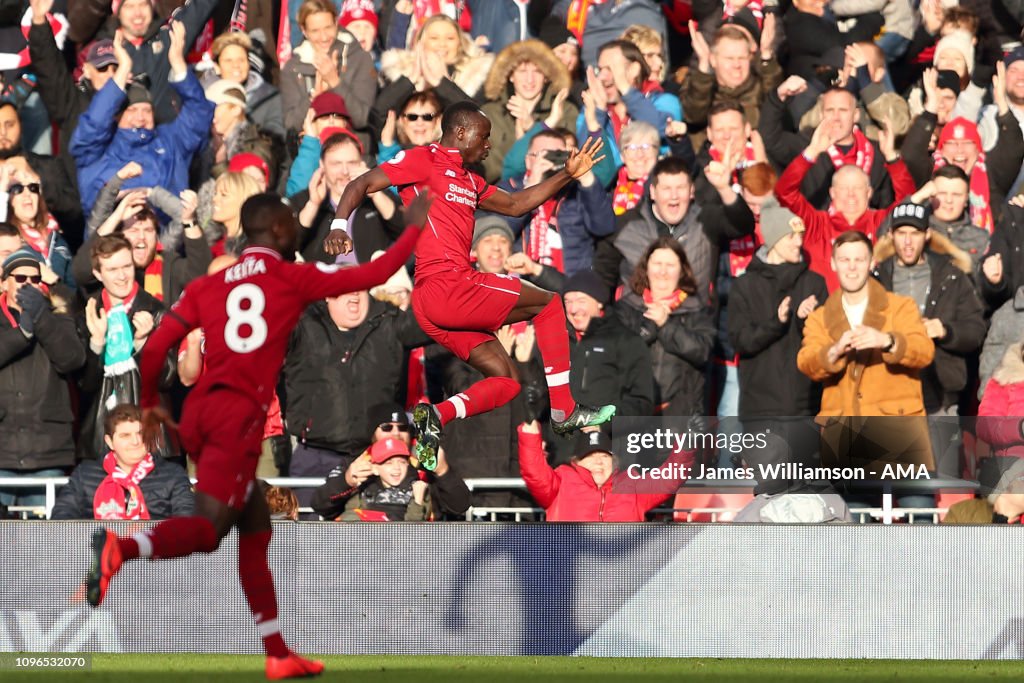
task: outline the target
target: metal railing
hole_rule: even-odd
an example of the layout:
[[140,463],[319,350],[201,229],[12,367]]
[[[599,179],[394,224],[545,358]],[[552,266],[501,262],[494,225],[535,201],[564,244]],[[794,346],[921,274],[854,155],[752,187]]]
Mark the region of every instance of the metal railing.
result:
[[[893,493],[883,493],[882,507],[850,507],[851,514],[857,522],[866,523],[868,518],[890,524],[899,519],[912,523],[922,518],[930,519],[932,523],[938,523],[941,516],[948,508],[934,507],[893,507]],[[11,506],[9,512],[20,515],[24,518],[35,517],[49,518],[56,500],[57,488],[68,484],[68,477],[48,477],[36,478],[0,477],[0,487],[27,488],[43,488],[45,492],[45,506]],[[528,506],[479,506],[469,508],[465,515],[466,521],[510,521],[521,522],[527,514],[538,520],[544,520],[544,512],[542,508]],[[701,507],[697,508],[660,508],[652,512],[661,515],[670,515],[673,519],[682,514],[687,522],[692,521],[695,515],[709,515],[713,524],[723,516],[732,517],[740,508],[728,507]],[[526,486],[522,478],[476,478],[465,480],[469,491],[503,491],[526,492]],[[323,484],[326,479],[318,477],[275,477],[264,480],[271,485],[293,488],[314,488]],[[311,508],[300,508],[300,512],[312,512]]]

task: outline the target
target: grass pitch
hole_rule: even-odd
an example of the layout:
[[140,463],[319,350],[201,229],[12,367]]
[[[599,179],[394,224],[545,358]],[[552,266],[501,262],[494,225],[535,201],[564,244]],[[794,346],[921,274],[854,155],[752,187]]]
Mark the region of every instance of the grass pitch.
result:
[[[887,681],[932,683],[943,681],[1024,681],[1024,661],[944,661],[729,659],[607,659],[556,657],[351,656],[329,656],[322,658],[328,670],[317,680],[327,682],[390,683],[575,683],[635,681],[645,683],[726,683],[755,680],[759,683],[781,683],[831,681],[866,682]],[[0,681],[7,683],[54,681],[129,683],[201,683],[206,681],[251,682],[263,680],[263,656],[238,655],[142,654],[94,654],[91,671],[2,671]]]

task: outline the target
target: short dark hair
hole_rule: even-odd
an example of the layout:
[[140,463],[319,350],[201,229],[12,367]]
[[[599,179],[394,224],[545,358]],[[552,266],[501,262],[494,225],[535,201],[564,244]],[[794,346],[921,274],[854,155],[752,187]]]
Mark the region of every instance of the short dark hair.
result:
[[90,260],[93,271],[100,271],[100,261],[113,255],[123,250],[131,252],[132,246],[128,240],[121,234],[117,233],[106,235],[98,236],[93,243],[90,249]]
[[958,166],[951,164],[947,164],[934,171],[933,179],[941,178],[962,180],[965,184],[970,185],[970,178],[964,170]]
[[362,146],[354,134],[346,130],[333,133],[322,143],[320,156],[321,160],[325,158],[326,154],[336,147],[342,145],[349,144],[356,148],[361,157],[363,152]]
[[839,235],[832,244],[832,256],[834,256],[838,248],[846,244],[861,243],[865,245],[870,255],[873,250],[873,245],[869,237],[862,232],[855,230],[847,230]]
[[149,206],[145,206],[137,213],[121,222],[120,227],[122,231],[129,229],[139,222],[151,221],[155,229],[159,230],[160,226],[160,222],[155,212]]
[[0,223],[0,236],[15,237],[21,238],[21,234],[17,226],[11,223],[5,221]]
[[599,60],[601,54],[609,49],[618,48],[626,60],[632,63],[636,63],[640,65],[640,70],[639,83],[644,83],[649,79],[651,71],[639,48],[633,43],[629,41],[621,39],[617,39],[605,43],[599,47],[597,54]]
[[746,113],[740,104],[735,100],[719,100],[712,105],[707,114],[707,119],[710,123],[711,118],[720,114],[728,112],[735,112],[740,114],[745,124],[747,121]]
[[453,131],[458,127],[469,127],[475,123],[477,119],[482,117],[486,119],[486,115],[482,112],[478,104],[470,100],[464,100],[452,104],[446,107],[442,115],[442,135],[446,135]]
[[647,269],[647,263],[654,252],[659,249],[668,249],[675,253],[680,262],[681,268],[680,277],[676,287],[689,295],[696,293],[697,287],[695,278],[684,249],[679,241],[671,236],[664,235],[659,237],[649,245],[636,266],[629,282],[630,289],[637,295],[643,295],[644,290],[648,289],[650,285]]
[[678,157],[671,156],[667,156],[656,162],[650,174],[650,185],[654,186],[658,183],[658,179],[663,175],[673,175],[684,174],[692,184],[691,174],[691,170],[684,160]]
[[250,241],[255,237],[271,233],[275,224],[280,220],[293,219],[293,209],[277,194],[268,192],[254,195],[245,200],[240,211],[240,218],[244,234]]
[[122,403],[117,405],[107,413],[104,419],[104,435],[112,437],[115,432],[118,425],[127,422],[142,422],[142,411],[137,405],[129,403]]

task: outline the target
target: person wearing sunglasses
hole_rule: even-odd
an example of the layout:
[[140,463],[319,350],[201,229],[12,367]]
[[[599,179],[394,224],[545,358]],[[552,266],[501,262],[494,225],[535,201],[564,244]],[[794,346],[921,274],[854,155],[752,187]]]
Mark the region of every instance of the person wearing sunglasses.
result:
[[16,226],[25,244],[39,256],[41,261],[47,264],[60,281],[72,288],[76,287],[71,267],[72,257],[70,247],[61,232],[61,226],[49,211],[43,195],[40,177],[26,167],[16,172],[8,163],[0,168],[0,221],[7,221]]
[[[0,477],[43,476],[63,476],[64,469],[74,465],[73,416],[68,377],[82,367],[86,360],[85,349],[76,332],[74,319],[67,313],[66,302],[51,296],[42,289],[42,259],[32,250],[22,246],[3,260],[0,300],[0,346],[8,350],[0,361],[0,411],[5,417],[0,423]],[[45,505],[43,490],[11,488],[0,490],[0,505]]]
[[428,144],[437,141],[440,137],[440,113],[442,109],[441,103],[434,91],[429,89],[411,95],[397,112],[393,110],[388,112],[387,118],[381,134],[377,158],[378,164],[382,164],[393,158],[400,150]]

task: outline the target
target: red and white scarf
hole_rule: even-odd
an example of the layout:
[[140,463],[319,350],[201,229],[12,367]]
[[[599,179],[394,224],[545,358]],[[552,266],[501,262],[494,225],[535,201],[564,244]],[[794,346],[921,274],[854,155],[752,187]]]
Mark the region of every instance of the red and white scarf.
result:
[[539,206],[534,212],[529,225],[529,234],[525,252],[529,257],[541,265],[554,267],[560,272],[564,272],[562,249],[562,241],[557,229],[558,225],[557,215],[561,200],[549,199]]
[[[139,290],[139,286],[137,282],[133,282],[131,291],[128,297],[121,302],[125,310],[126,314],[130,314],[132,306]],[[109,312],[114,305],[107,290],[104,288],[101,292],[101,301],[104,312]]]
[[667,305],[670,312],[676,310],[688,297],[687,293],[679,289],[675,289],[669,296],[658,299],[655,299],[651,290],[647,287],[643,293],[643,297],[644,303],[649,305],[655,303],[663,303]]
[[[738,162],[732,172],[732,188],[735,193],[741,193],[742,187],[740,183],[740,171],[758,163],[755,154],[755,149],[751,141],[748,140],[744,147],[743,156]],[[708,151],[712,160],[719,162],[723,160],[723,153],[712,145]]]
[[858,126],[853,128],[854,143],[846,154],[842,153],[836,145],[832,145],[827,151],[836,170],[843,166],[853,164],[870,176],[875,151],[873,145],[860,130]]
[[133,467],[131,471],[126,473],[118,467],[116,458],[113,452],[108,452],[103,461],[103,467],[108,475],[98,486],[94,495],[93,510],[94,518],[102,520],[128,520],[151,519],[139,484],[155,467],[153,456],[149,453]]
[[[984,152],[979,151],[978,157],[970,172],[968,206],[972,223],[991,234],[994,229],[994,220],[990,200],[990,188]],[[942,156],[940,150],[933,152],[934,170],[938,170],[948,163]]]
[[724,0],[723,5],[723,11],[722,20],[733,17],[743,9],[749,9],[756,20],[759,29],[763,28],[764,14],[762,0],[752,0],[743,7],[738,9],[733,7],[728,0]]
[[414,0],[413,7],[412,25],[414,31],[419,29],[427,18],[439,14],[443,14],[457,21],[461,29],[467,33],[471,30],[472,24],[471,14],[465,0]]
[[47,226],[42,230],[38,230],[31,226],[23,224],[20,227],[20,233],[27,245],[41,255],[48,265],[50,262],[50,253],[53,235],[59,231],[59,225],[53,216],[48,213],[47,220]]
[[641,178],[633,180],[629,179],[625,165],[619,169],[613,196],[613,211],[616,216],[621,215],[636,206],[642,197],[647,179],[646,175]]

